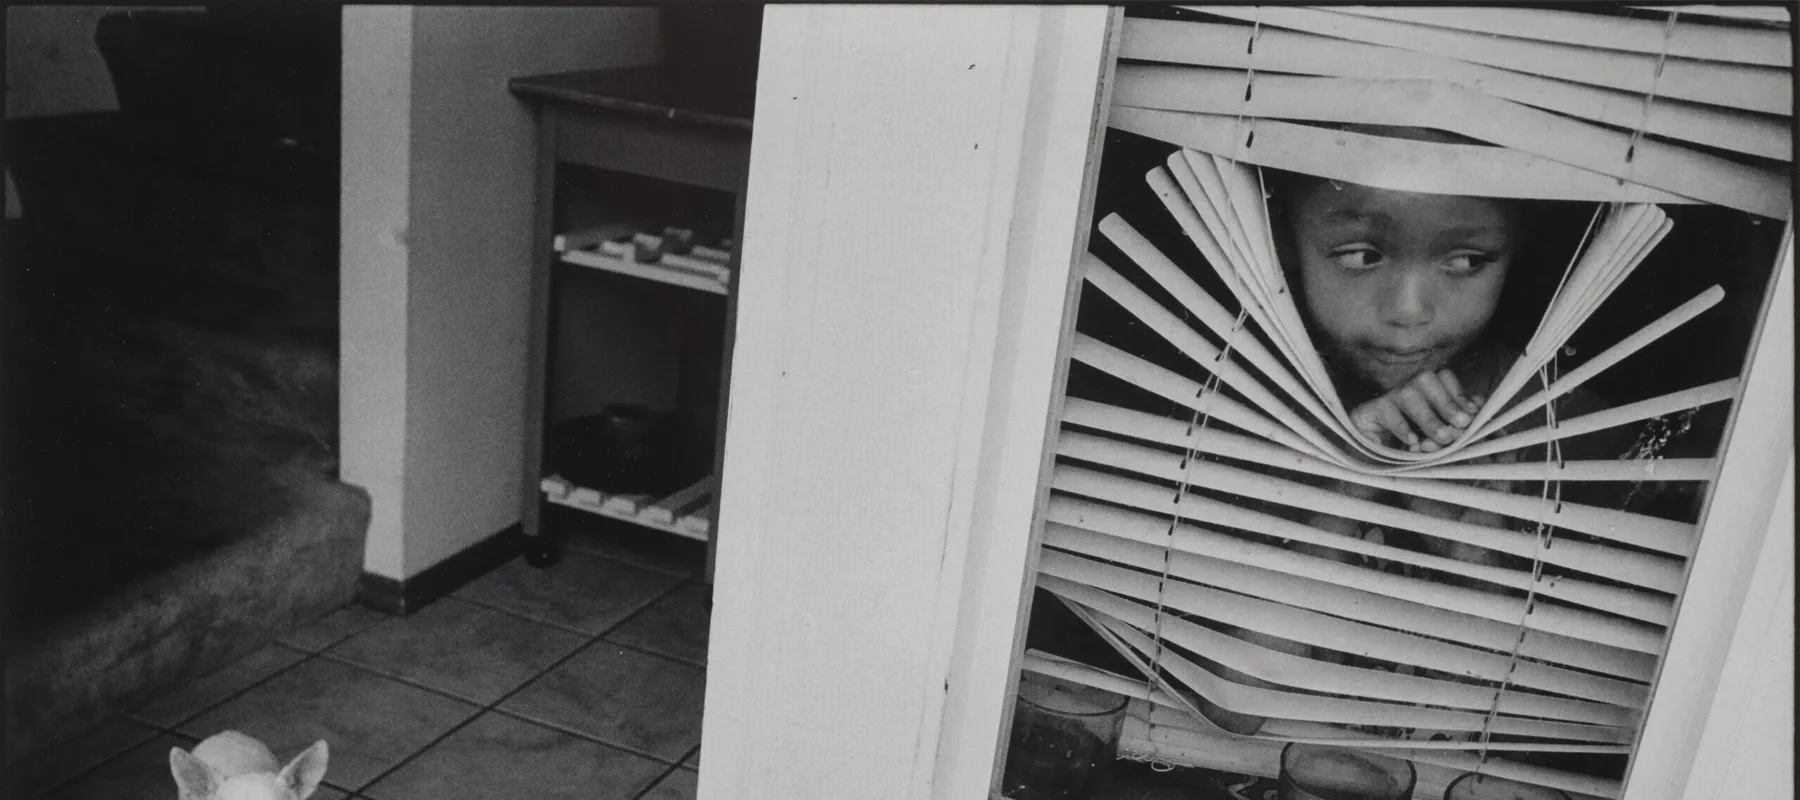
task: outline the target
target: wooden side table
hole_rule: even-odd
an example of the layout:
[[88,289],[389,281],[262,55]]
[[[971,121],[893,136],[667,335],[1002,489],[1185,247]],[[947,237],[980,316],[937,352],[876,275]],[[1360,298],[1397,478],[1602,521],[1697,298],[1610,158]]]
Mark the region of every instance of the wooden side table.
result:
[[[522,520],[529,563],[545,567],[560,558],[560,547],[542,525],[546,501],[708,542],[707,581],[713,572],[718,477],[722,468],[739,246],[731,247],[727,273],[710,275],[660,263],[643,263],[590,250],[559,249],[559,185],[565,185],[570,166],[589,167],[733,194],[732,243],[741,242],[750,147],[752,96],[678,84],[655,66],[513,78],[509,90],[536,109],[538,120],[538,154],[528,350]],[[546,473],[547,386],[553,361],[554,319],[552,299],[558,270],[590,268],[726,296],[712,476],[669,496],[609,495]]]

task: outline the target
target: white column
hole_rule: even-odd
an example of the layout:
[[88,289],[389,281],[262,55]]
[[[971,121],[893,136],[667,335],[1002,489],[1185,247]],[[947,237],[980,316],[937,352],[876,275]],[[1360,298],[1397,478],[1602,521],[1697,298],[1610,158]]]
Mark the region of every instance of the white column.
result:
[[403,510],[407,412],[408,224],[410,212],[413,8],[386,6],[348,6],[343,9],[341,128],[339,454],[341,479],[370,492],[371,520],[365,547],[365,571],[395,579],[404,578]]
[[[1074,8],[770,6],[765,17],[725,459],[700,797],[930,797],[939,778],[938,747],[972,747],[956,781],[983,794],[993,752],[1044,435],[1057,338],[1071,263],[1106,11]],[[975,661],[958,657],[971,640],[983,646]]]

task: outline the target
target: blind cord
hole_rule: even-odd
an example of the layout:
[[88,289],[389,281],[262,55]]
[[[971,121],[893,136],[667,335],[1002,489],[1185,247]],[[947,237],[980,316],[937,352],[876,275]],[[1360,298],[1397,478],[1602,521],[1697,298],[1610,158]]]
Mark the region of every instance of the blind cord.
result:
[[[1545,455],[1546,478],[1539,497],[1546,502],[1540,505],[1539,518],[1534,525],[1540,546],[1534,554],[1530,581],[1516,635],[1509,654],[1507,667],[1497,687],[1489,710],[1483,719],[1477,763],[1474,771],[1479,774],[1488,761],[1492,722],[1498,716],[1500,701],[1510,686],[1511,679],[1519,664],[1523,643],[1529,631],[1530,618],[1535,609],[1537,589],[1543,579],[1544,555],[1552,546],[1554,527],[1544,520],[1545,509],[1561,510],[1562,482],[1556,477],[1563,462],[1560,438],[1552,438],[1546,446]],[[1539,377],[1546,391],[1555,382],[1559,357],[1553,355],[1548,365],[1539,369]],[[1558,427],[1556,403],[1553,399],[1545,404],[1546,425],[1554,430]]]
[[[1174,500],[1174,509],[1166,536],[1161,573],[1158,584],[1150,675],[1146,675],[1146,694],[1154,694],[1155,675],[1161,668],[1160,660],[1164,650],[1162,629],[1165,609],[1166,587],[1170,578],[1174,536],[1184,518],[1181,512],[1181,503],[1189,488],[1192,463],[1199,455],[1195,438],[1196,432],[1204,432],[1210,421],[1210,398],[1217,395],[1220,380],[1216,366],[1229,358],[1235,339],[1243,329],[1248,317],[1247,309],[1241,309],[1234,324],[1221,349],[1215,357],[1207,379],[1196,394],[1197,402],[1190,416],[1186,437],[1188,441],[1181,464],[1182,475],[1178,483]],[[1147,726],[1154,733],[1153,715]]]
[[1259,39],[1261,30],[1260,15],[1261,6],[1256,6],[1254,12],[1250,35],[1247,45],[1245,67],[1245,90],[1236,122],[1239,130],[1246,130],[1246,136],[1241,149],[1248,149],[1253,146],[1255,117],[1250,117],[1250,126],[1246,129],[1245,122],[1248,112],[1248,103],[1252,100],[1254,80],[1256,75],[1254,65],[1256,45]]
[[1620,179],[1620,186],[1630,183],[1634,173],[1635,150],[1646,130],[1649,116],[1663,72],[1679,13],[1671,10],[1665,22],[1662,46],[1655,63],[1651,85],[1645,95],[1640,114],[1640,120],[1630,139],[1625,156],[1626,177]]

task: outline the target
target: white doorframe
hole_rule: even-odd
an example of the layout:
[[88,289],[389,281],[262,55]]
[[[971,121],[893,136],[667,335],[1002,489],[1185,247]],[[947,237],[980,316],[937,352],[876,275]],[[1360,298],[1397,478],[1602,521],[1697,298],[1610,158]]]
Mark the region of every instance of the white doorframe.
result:
[[1023,611],[1031,589],[1037,556],[1033,532],[1036,510],[1046,490],[1039,479],[1051,455],[1053,406],[1063,379],[1064,332],[1073,325],[1076,290],[1075,254],[1086,251],[1091,202],[1105,128],[1111,71],[1121,12],[1103,7],[1060,8],[1048,18],[1032,95],[1047,102],[1033,102],[1025,134],[1026,164],[1021,173],[1003,304],[1007,312],[994,368],[977,494],[976,518],[966,553],[960,605],[931,796],[940,800],[988,796],[998,783],[994,765],[1003,734],[1009,725],[1018,674],[1013,662],[1023,637]]
[[[725,461],[700,800],[773,797],[974,798],[988,796],[1012,683],[1020,610],[1033,556],[1029,543],[1074,249],[1081,247],[1088,155],[1106,106],[1101,95],[1112,12],[1097,7],[771,6],[765,16]],[[1704,526],[1709,534],[1690,567],[1695,583],[1671,633],[1672,647],[1628,785],[1627,800],[1680,796],[1690,774],[1721,769],[1744,785],[1762,785],[1740,760],[1719,767],[1707,720],[1749,689],[1719,684],[1768,648],[1733,646],[1739,618],[1764,613],[1747,605],[1782,593],[1741,581],[1780,580],[1779,570],[1750,570],[1772,535],[1791,537],[1791,517],[1775,514],[1783,468],[1792,458],[1792,249],[1787,248]]]
[[[1782,575],[1755,569],[1771,535],[1792,537],[1792,507],[1776,508],[1787,466],[1794,460],[1794,336],[1793,231],[1790,224],[1779,255],[1760,328],[1753,339],[1744,388],[1728,427],[1719,474],[1708,496],[1699,529],[1699,545],[1688,566],[1688,582],[1679,603],[1642,732],[1625,784],[1625,800],[1682,799],[1704,735],[1729,735],[1719,730],[1704,733],[1713,706],[1741,704],[1748,685],[1720,684],[1720,675],[1738,667],[1729,662],[1758,656],[1757,648],[1733,648],[1733,638],[1747,599],[1765,598]],[[1745,763],[1739,769],[1756,769],[1759,765]]]
[[937,793],[938,753],[969,743],[969,795],[953,787],[938,796],[980,796],[993,758],[1026,550],[1018,534],[1029,527],[1075,237],[1109,10],[1102,7],[950,6],[770,6],[765,13],[721,499],[699,798],[871,797],[924,799]]

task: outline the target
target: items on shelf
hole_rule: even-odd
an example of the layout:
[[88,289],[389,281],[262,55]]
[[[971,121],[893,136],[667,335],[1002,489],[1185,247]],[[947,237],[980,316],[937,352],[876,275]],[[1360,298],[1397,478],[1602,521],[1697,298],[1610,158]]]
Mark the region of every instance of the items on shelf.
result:
[[711,470],[715,421],[710,410],[700,409],[668,414],[637,404],[616,404],[605,407],[600,414],[573,419],[555,426],[549,440],[553,469],[575,483],[613,494],[669,494],[706,476]]
[[660,227],[656,233],[645,228],[656,228],[619,222],[557,234],[552,245],[566,262],[724,295],[731,280],[732,240],[726,236],[707,236],[691,228],[672,226]]

